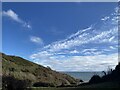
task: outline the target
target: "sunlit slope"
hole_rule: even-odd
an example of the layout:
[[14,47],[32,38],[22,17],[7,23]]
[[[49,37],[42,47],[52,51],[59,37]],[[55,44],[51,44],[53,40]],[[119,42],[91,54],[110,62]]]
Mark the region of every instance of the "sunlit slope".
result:
[[21,80],[29,80],[33,83],[31,84],[34,84],[38,82],[48,85],[55,86],[68,85],[77,84],[78,80],[77,80],[70,76],[65,74],[54,71],[49,68],[44,67],[40,65],[34,63],[24,59],[20,57],[15,56],[11,56],[3,54],[2,55],[2,64],[3,76],[6,77],[12,76],[13,77],[16,79]]

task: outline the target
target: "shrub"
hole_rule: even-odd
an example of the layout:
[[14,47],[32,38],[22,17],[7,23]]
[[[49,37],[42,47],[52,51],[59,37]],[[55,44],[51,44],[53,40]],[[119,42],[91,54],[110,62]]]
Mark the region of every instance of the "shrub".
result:
[[89,81],[89,83],[97,83],[101,82],[101,77],[98,75],[94,75]]
[[7,77],[3,77],[2,80],[2,85],[3,83],[2,88],[4,90],[24,90],[26,88],[31,86],[31,81],[29,80],[19,80],[11,76]]
[[51,83],[52,84],[49,83],[41,82],[37,82],[32,85],[35,87],[52,87],[55,86]]

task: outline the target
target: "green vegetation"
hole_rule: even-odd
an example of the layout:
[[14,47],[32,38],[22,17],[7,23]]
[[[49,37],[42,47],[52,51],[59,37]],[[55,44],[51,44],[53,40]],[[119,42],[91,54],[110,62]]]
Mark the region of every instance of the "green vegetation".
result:
[[[77,84],[79,80],[77,80],[70,76],[66,74],[61,73],[51,70],[49,66],[48,68],[42,66],[29,61],[24,59],[20,57],[15,56],[11,56],[3,54],[2,55],[2,63],[3,77],[2,75],[3,79],[3,84],[4,82],[3,86],[5,90],[6,89],[9,87],[14,87],[14,90],[15,90],[20,87],[24,88],[25,87],[33,87],[31,86],[39,87],[43,86],[45,87],[49,87],[66,86],[70,86],[75,85]],[[27,82],[22,85],[16,85],[22,82]]]
[[97,75],[95,75],[91,78],[89,82],[90,84],[93,83],[93,84],[96,83],[109,82],[115,82],[116,83],[117,82],[120,86],[120,63],[116,66],[115,70],[110,69],[109,68],[107,72],[103,72],[106,73],[101,77]]
[[105,89],[109,90],[113,90],[113,88],[119,88],[120,87],[118,83],[116,82],[103,82],[105,83],[100,83],[87,85],[76,87],[61,87],[57,88],[53,87],[42,87],[38,88],[40,87],[36,88],[36,87],[29,89],[32,90],[84,90],[88,89],[89,90],[89,89],[96,90],[101,90]]
[[[22,58],[21,57],[13,56],[6,55],[2,53],[2,76],[3,90],[39,90],[82,90],[86,88],[96,88],[96,90],[99,90],[99,88],[120,88],[120,63],[116,66],[115,70],[109,69],[108,72],[103,72],[104,74],[105,75],[101,77],[97,75],[95,75],[91,78],[89,82],[85,83],[80,80],[75,79],[72,77],[66,74],[57,72],[50,69],[52,68],[48,67],[47,68],[29,61]],[[79,82],[81,81],[82,83]]]

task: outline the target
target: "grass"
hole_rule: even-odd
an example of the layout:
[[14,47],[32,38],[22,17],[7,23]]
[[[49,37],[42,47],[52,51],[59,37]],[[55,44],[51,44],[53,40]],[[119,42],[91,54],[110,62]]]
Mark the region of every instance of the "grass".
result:
[[[72,77],[68,75],[64,74],[54,71],[49,68],[46,68],[40,65],[38,65],[36,64],[19,57],[14,56],[10,56],[6,55],[3,54],[2,61],[2,67],[3,75],[6,76],[11,76],[16,80],[30,80],[32,83],[33,84],[37,82],[41,82],[45,84],[50,84],[49,86],[52,84],[52,86],[60,86],[62,82],[65,85],[71,83],[72,83],[72,84],[77,82],[77,80]],[[100,90],[100,88],[107,88],[112,90],[114,90],[110,88],[120,88],[120,83],[116,82],[103,82],[105,83],[94,84],[88,85],[88,84],[83,86],[75,87],[57,87],[59,88],[55,87],[34,87],[30,88],[30,90],[81,90],[89,88],[90,89],[95,88],[95,90]],[[116,70],[114,70],[113,76],[111,74],[112,78],[113,78],[113,77],[118,79],[117,81],[119,81],[119,76],[120,74],[119,75],[120,66],[117,66]],[[13,83],[9,83],[14,87],[18,85],[19,87],[19,83],[15,83],[16,82]],[[105,78],[108,78],[109,74],[108,77],[107,74]],[[115,76],[114,75],[117,75],[117,77]],[[15,86],[14,83],[16,84]],[[13,79],[12,81],[14,81]],[[22,84],[21,86],[23,86]],[[28,87],[27,85],[26,87]]]
[[[48,67],[47,68],[43,66],[36,64],[27,60],[17,56],[14,56],[6,55],[2,53],[2,74],[5,79],[5,77],[9,77],[5,82],[8,84],[10,82],[9,79],[11,77],[12,77],[16,80],[18,81],[20,80],[25,81],[23,80],[29,81],[32,83],[29,85],[33,86],[37,84],[35,83],[39,83],[39,85],[41,85],[40,83],[42,83],[43,86],[47,84],[49,86],[61,86],[62,84],[64,85],[77,84],[78,82],[79,81],[74,78],[66,74],[61,73],[53,70]],[[10,83],[13,87],[14,87],[13,83]]]
[[91,89],[100,90],[104,88],[111,90],[113,90],[113,88],[120,88],[120,87],[119,83],[115,82],[103,82],[105,83],[100,83],[96,84],[88,85],[76,87],[58,87],[60,88],[52,87],[34,87],[29,90],[80,90]]

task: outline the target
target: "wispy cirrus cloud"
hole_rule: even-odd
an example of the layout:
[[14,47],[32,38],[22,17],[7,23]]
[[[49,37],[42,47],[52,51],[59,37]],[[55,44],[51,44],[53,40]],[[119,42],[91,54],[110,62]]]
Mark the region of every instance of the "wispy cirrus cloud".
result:
[[34,59],[34,62],[41,64],[45,66],[49,66],[57,70],[63,70],[68,71],[73,69],[73,67],[75,71],[82,71],[83,69],[87,71],[94,71],[96,66],[98,66],[100,67],[96,69],[98,70],[102,70],[109,66],[114,67],[117,63],[117,49],[116,47],[118,43],[118,25],[117,12],[115,7],[115,12],[103,19],[100,20],[102,20],[102,24],[95,25],[91,25],[91,26],[85,29],[78,30],[78,32],[74,33],[62,40],[54,42],[50,44],[45,46],[35,53],[30,56],[31,59]]
[[3,16],[9,17],[10,18],[18,23],[22,24],[22,26],[27,27],[25,28],[31,29],[32,27],[30,24],[20,18],[18,14],[13,11],[14,10],[8,9],[10,10],[4,11],[2,12]]
[[49,49],[49,51],[59,51],[65,49],[73,48],[78,46],[85,45],[89,43],[95,44],[102,43],[116,44],[115,43],[117,44],[117,34],[118,30],[117,27],[115,27],[108,30],[109,31],[105,31],[95,34],[93,33],[95,32],[91,29],[90,28],[90,32],[86,32],[78,34],[79,31],[73,35],[72,34],[72,38],[71,36],[66,39],[60,41],[54,42],[51,44],[44,47],[44,49],[48,49],[47,50]]

